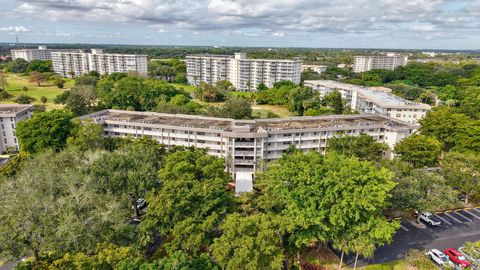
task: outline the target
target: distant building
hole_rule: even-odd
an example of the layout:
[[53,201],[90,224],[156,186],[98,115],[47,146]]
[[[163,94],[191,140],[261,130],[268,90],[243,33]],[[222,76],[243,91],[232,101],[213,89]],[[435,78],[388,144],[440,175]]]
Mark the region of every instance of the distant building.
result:
[[235,53],[235,55],[187,55],[186,60],[188,82],[192,85],[197,85],[201,82],[205,82],[210,84],[214,84],[218,81],[225,80],[230,81],[237,90],[249,92],[256,91],[257,86],[262,83],[271,88],[274,83],[285,80],[291,81],[296,84],[300,83],[301,70],[302,60],[257,59],[251,59],[247,58],[245,53]]
[[23,120],[30,118],[32,114],[33,105],[27,105],[5,104],[0,104],[0,125],[1,129],[0,138],[0,151],[3,153],[9,151],[19,151],[20,149],[19,143],[16,136],[16,129],[17,123]]
[[313,151],[325,153],[328,140],[340,134],[354,135],[367,134],[377,141],[386,143],[389,148],[385,153],[386,158],[391,158],[394,145],[415,132],[419,126],[391,118],[383,115],[342,115],[245,120],[239,120],[191,115],[171,114],[114,110],[104,110],[81,117],[82,120],[91,119],[104,127],[104,136],[113,137],[149,137],[167,146],[182,146],[202,148],[207,149],[209,154],[225,159],[226,168],[236,177],[236,192],[251,192],[254,179],[252,175],[256,170],[260,170],[265,163],[281,158],[291,144],[302,152]]
[[390,93],[391,89],[383,87],[366,87],[343,83],[335,81],[325,80],[306,80],[303,85],[310,87],[315,90],[320,92],[321,96],[334,91],[339,91],[344,99],[345,99],[349,108],[362,114],[369,114],[384,115],[410,123],[415,124],[426,115],[426,113],[432,108],[426,104],[409,101]]
[[102,74],[110,74],[116,72],[135,72],[145,77],[148,73],[147,64],[148,62],[147,55],[123,54],[113,54],[105,53],[100,49],[92,49],[91,53],[81,52],[65,52],[55,51],[51,53],[53,68],[54,72],[65,77],[78,76],[82,75],[91,71],[96,71]]
[[354,56],[354,60],[353,71],[357,73],[368,71],[374,69],[384,69],[393,70],[397,67],[406,65],[408,61],[408,55],[404,55],[395,53],[388,53],[385,55],[357,56]]
[[302,65],[302,72],[307,70],[309,69],[320,74],[326,71],[327,67],[326,65]]
[[10,51],[12,56],[12,60],[16,59],[21,58],[27,61],[37,60],[51,60],[51,54],[53,51],[72,52],[79,52],[82,50],[76,49],[49,49],[45,46],[39,46],[38,49],[15,49]]

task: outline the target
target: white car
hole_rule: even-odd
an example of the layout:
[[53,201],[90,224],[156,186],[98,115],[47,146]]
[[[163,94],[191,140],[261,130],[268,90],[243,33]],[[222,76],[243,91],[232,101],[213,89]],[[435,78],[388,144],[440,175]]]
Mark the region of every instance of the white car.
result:
[[454,263],[449,260],[449,259],[444,253],[437,249],[430,249],[427,254],[434,262],[440,266],[446,266],[454,268],[455,267]]
[[431,213],[427,212],[423,212],[421,213],[420,214],[420,220],[421,220],[426,223],[432,226],[440,226],[442,222],[435,220],[432,219],[433,215]]

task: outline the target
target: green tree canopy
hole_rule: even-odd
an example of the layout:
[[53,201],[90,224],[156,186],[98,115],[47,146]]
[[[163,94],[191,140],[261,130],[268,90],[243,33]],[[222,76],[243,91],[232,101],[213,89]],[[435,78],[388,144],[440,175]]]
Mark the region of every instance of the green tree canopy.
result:
[[440,163],[442,169],[442,173],[452,187],[457,187],[465,196],[464,204],[468,206],[469,198],[474,197],[480,197],[480,157],[478,154],[470,153],[466,153],[448,152],[443,158]]
[[419,134],[415,134],[406,138],[396,144],[394,149],[394,153],[398,155],[401,160],[407,162],[411,163],[415,168],[429,167],[438,165],[438,159],[441,153],[441,144],[436,139],[432,138]]
[[372,136],[366,134],[362,134],[358,136],[352,136],[344,135],[336,137],[330,138],[327,142],[327,151],[333,151],[349,156],[355,156],[361,159],[366,160],[372,161],[381,159],[383,155],[383,151],[387,151],[388,147],[385,143],[380,143],[375,141]]
[[32,118],[19,122],[16,130],[18,139],[22,149],[20,150],[32,153],[40,152],[46,149],[50,149],[59,150],[63,148],[70,133],[72,126],[71,119],[73,114],[62,110],[53,110],[46,112],[34,113]]

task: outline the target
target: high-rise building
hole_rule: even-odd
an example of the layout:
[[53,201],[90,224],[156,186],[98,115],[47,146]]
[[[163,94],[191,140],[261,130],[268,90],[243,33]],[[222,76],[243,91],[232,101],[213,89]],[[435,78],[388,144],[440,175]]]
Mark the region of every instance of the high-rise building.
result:
[[305,65],[305,64],[301,66],[302,68],[302,72],[310,69],[311,70],[320,74],[326,71],[327,67],[326,65]]
[[82,50],[76,49],[49,49],[45,46],[39,46],[38,49],[15,49],[10,51],[12,56],[12,60],[16,59],[21,58],[27,61],[37,60],[51,60],[51,52],[55,51],[70,52],[79,52]]
[[347,107],[362,114],[369,114],[386,115],[396,119],[415,124],[426,115],[426,114],[431,108],[429,105],[406,100],[391,93],[391,89],[383,87],[366,87],[333,81],[327,80],[304,80],[304,85],[312,88],[312,89],[320,92],[320,96],[324,96],[324,95],[334,91],[339,91],[343,99],[345,99]]
[[113,54],[105,53],[100,49],[91,49],[92,53],[80,52],[65,52],[55,51],[51,53],[53,68],[54,72],[65,77],[82,75],[91,71],[96,71],[102,74],[110,74],[116,72],[135,72],[145,77],[148,73],[147,64],[148,62],[147,55],[123,54]]
[[291,144],[301,151],[316,151],[325,153],[328,140],[333,137],[343,134],[354,136],[364,134],[372,136],[376,141],[385,143],[390,147],[385,153],[386,158],[391,158],[394,145],[398,142],[414,133],[418,126],[391,118],[383,115],[343,115],[245,120],[239,120],[192,115],[170,114],[114,110],[104,110],[81,117],[80,120],[91,119],[104,127],[104,135],[110,137],[149,137],[167,146],[182,146],[202,148],[207,149],[209,154],[225,159],[227,169],[234,175],[237,181],[241,178],[244,189],[239,191],[247,191],[251,188],[252,174],[266,162],[278,159],[286,152]]
[[33,105],[2,104],[0,104],[0,126],[1,130],[0,137],[0,152],[15,151],[20,150],[20,146],[18,140],[16,136],[16,129],[17,123],[23,120],[30,118],[32,114]]
[[357,73],[368,71],[374,69],[384,69],[393,70],[397,67],[401,66],[405,66],[408,62],[408,55],[404,55],[395,53],[388,53],[385,55],[357,56],[354,56],[354,60],[353,71]]
[[230,81],[238,91],[248,91],[246,92],[256,91],[257,87],[260,83],[264,83],[267,87],[272,87],[274,83],[285,80],[291,81],[296,84],[300,83],[301,70],[302,60],[257,59],[251,59],[247,58],[245,53],[235,53],[235,55],[188,55],[186,58],[188,82],[192,85],[197,85],[201,82],[205,82],[210,84],[214,84],[218,81],[225,80]]

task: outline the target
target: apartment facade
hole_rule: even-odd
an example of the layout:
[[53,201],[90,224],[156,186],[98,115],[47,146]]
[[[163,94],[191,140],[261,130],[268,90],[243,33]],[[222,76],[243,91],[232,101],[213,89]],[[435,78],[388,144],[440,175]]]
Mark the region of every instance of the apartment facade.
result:
[[91,71],[96,71],[102,74],[110,74],[116,72],[135,72],[143,76],[147,76],[148,72],[147,65],[148,62],[147,55],[121,54],[113,54],[105,53],[100,49],[92,49],[91,53],[83,52],[65,52],[55,51],[51,53],[53,69],[55,73],[59,74],[65,77],[78,76],[82,75]]
[[21,58],[27,61],[37,60],[51,60],[51,54],[53,51],[72,52],[79,52],[82,50],[74,49],[48,49],[47,46],[39,46],[38,49],[19,49],[11,50],[12,60],[18,59]]
[[0,147],[1,153],[15,151],[20,151],[20,146],[18,140],[16,136],[16,127],[18,122],[22,121],[31,117],[32,113],[33,105],[27,105],[5,104],[0,104],[0,126],[1,130],[0,135]]
[[199,148],[207,148],[209,154],[225,159],[227,170],[234,175],[236,179],[241,178],[243,187],[249,187],[253,178],[253,173],[267,162],[280,158],[292,144],[304,152],[312,150],[325,153],[327,141],[331,138],[340,134],[357,135],[364,133],[370,135],[377,141],[387,143],[390,149],[385,152],[386,157],[392,157],[392,149],[397,142],[411,135],[418,129],[417,125],[407,123],[382,115],[343,115],[312,117],[300,117],[269,119],[239,120],[188,115],[112,110],[104,110],[81,117],[82,120],[91,119],[104,127],[104,136],[115,137],[133,136],[134,138],[148,136],[167,146],[193,146]]
[[429,105],[421,103],[406,100],[391,93],[391,89],[383,87],[366,87],[343,83],[335,81],[325,80],[304,80],[304,85],[312,88],[312,89],[320,92],[320,97],[334,91],[339,91],[346,102],[347,107],[362,114],[369,114],[384,115],[403,121],[414,124],[417,124],[420,119],[424,117],[431,108]]
[[300,67],[302,67],[302,72],[310,69],[311,70],[320,74],[326,71],[327,67],[326,65],[306,65],[304,64]]
[[197,85],[203,82],[214,84],[218,81],[223,80],[229,80],[237,90],[242,91],[251,92],[256,91],[258,84],[263,83],[269,87],[272,87],[274,83],[284,80],[289,80],[299,85],[300,81],[302,60],[255,59],[251,59],[247,58],[245,53],[235,53],[234,56],[230,55],[189,55],[186,57],[187,75],[188,82],[192,85]]
[[404,55],[395,53],[388,53],[385,55],[357,56],[354,56],[354,60],[353,71],[357,73],[368,71],[374,69],[384,69],[393,70],[400,66],[405,66],[408,62],[408,55]]

